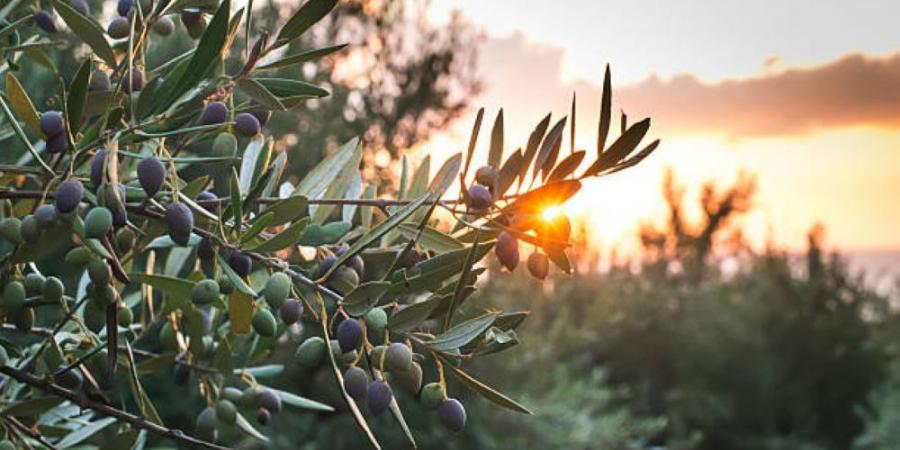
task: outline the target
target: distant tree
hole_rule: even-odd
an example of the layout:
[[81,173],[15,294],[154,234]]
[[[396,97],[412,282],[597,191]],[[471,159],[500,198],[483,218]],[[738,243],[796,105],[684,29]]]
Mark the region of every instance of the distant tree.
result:
[[[366,149],[364,160],[369,168],[364,175],[367,181],[388,185],[395,177],[384,163],[400,156],[402,151],[425,141],[436,131],[444,128],[466,110],[472,97],[479,92],[480,86],[475,73],[479,33],[459,15],[454,15],[446,25],[435,26],[426,20],[427,6],[398,1],[350,0],[341,2],[331,15],[321,22],[314,31],[286,48],[285,52],[290,54],[340,43],[348,44],[347,48],[317,63],[277,70],[272,76],[305,80],[330,89],[330,97],[309,102],[308,107],[275,114],[269,126],[278,146],[288,151],[292,159],[288,173],[299,177],[336,147],[353,137],[361,136]],[[256,28],[271,29],[288,8],[287,4],[269,0],[269,7],[262,8],[255,16]]]

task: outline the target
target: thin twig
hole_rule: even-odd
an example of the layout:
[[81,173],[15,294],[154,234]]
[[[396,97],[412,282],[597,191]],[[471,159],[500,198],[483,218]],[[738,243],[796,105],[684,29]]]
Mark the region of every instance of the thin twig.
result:
[[112,417],[136,427],[167,438],[186,444],[190,444],[199,448],[215,450],[234,450],[229,447],[221,446],[189,436],[180,430],[166,427],[147,420],[143,418],[108,405],[93,401],[77,393],[54,384],[47,379],[40,378],[27,372],[8,366],[0,367],[0,373],[3,373],[20,382],[48,393],[65,399],[83,408],[90,409],[107,416]]

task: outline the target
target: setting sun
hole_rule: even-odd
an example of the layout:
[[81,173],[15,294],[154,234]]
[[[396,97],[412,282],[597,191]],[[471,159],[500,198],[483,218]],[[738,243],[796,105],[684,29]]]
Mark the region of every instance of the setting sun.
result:
[[563,213],[563,207],[560,205],[551,205],[543,209],[541,216],[544,221],[549,222],[553,221],[556,217]]

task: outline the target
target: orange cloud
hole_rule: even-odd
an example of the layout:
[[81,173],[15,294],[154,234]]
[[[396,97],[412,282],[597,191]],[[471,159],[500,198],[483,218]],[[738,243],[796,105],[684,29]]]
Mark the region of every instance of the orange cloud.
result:
[[720,132],[735,136],[783,135],[803,133],[819,129],[866,125],[892,128],[900,125],[900,53],[878,58],[855,54],[846,56],[827,64],[805,68],[792,68],[777,73],[707,84],[691,75],[679,75],[665,82],[655,77],[617,91],[617,101],[627,112],[652,116],[656,125],[669,130],[684,132]]
[[[709,82],[689,74],[678,75],[666,80],[653,76],[641,82],[624,86],[616,80],[616,64],[612,63],[613,85],[617,87],[613,100],[614,109],[624,109],[632,120],[648,116],[653,118],[654,129],[662,133],[719,133],[732,137],[797,135],[817,130],[861,126],[900,128],[900,52],[882,57],[851,54],[823,64],[809,67],[790,67],[787,62],[773,57],[768,59],[765,71],[756,76]],[[561,79],[565,50],[555,46],[530,42],[522,34],[488,39],[482,47],[479,60],[480,70],[485,82],[485,97],[478,102],[490,108],[504,106],[506,110],[521,119],[523,128],[532,126],[551,108],[564,115],[572,92],[577,92],[580,106],[586,107],[586,114],[579,115],[579,126],[593,127],[594,113],[599,102],[602,73],[596,79],[567,82]]]

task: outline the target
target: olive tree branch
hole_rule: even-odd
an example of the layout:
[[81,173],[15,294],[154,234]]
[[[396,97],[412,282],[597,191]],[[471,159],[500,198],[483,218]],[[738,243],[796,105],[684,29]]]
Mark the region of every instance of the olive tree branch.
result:
[[70,390],[64,388],[53,383],[48,379],[38,377],[27,372],[8,366],[4,366],[0,368],[0,373],[5,374],[19,382],[41,390],[45,392],[65,399],[83,408],[89,409],[129,424],[133,426],[170,439],[199,448],[214,450],[234,450],[229,447],[225,447],[192,437],[179,430],[166,427],[149,421],[143,418],[108,405],[91,400]]

